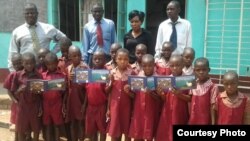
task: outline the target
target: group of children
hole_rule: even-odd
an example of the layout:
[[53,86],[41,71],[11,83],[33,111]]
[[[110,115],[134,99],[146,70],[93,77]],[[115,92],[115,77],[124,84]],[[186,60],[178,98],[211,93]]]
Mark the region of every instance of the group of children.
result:
[[[94,52],[92,60],[93,67],[91,68],[82,61],[81,52],[79,48],[72,45],[68,38],[61,40],[61,47],[62,57],[58,60],[56,54],[52,53],[45,49],[40,49],[38,56],[40,65],[36,65],[36,60],[34,54],[28,53],[22,55],[16,54],[12,56],[12,62],[16,72],[11,73],[6,79],[4,87],[8,89],[10,96],[13,101],[13,109],[16,109],[16,115],[11,118],[12,123],[16,124],[17,137],[18,141],[25,141],[32,131],[34,140],[38,140],[38,136],[41,129],[43,130],[44,137],[46,141],[59,141],[60,133],[60,127],[65,127],[68,139],[72,141],[83,140],[98,140],[97,133],[100,133],[100,140],[105,141],[107,132],[112,141],[120,141],[123,134],[126,141],[130,141],[132,137],[136,141],[144,140],[167,141],[172,141],[173,125],[183,124],[188,125],[203,124],[201,125],[224,124],[249,124],[249,99],[238,91],[238,76],[236,72],[232,71],[226,72],[223,78],[223,82],[225,91],[220,94],[217,85],[213,83],[209,76],[210,67],[209,62],[206,58],[197,58],[194,62],[195,52],[192,48],[185,48],[182,55],[176,55],[172,54],[173,45],[169,42],[165,42],[162,46],[162,51],[161,58],[156,61],[152,55],[147,54],[147,47],[141,43],[136,46],[135,54],[137,61],[133,64],[129,64],[129,52],[117,43],[112,44],[110,50],[111,60],[106,64],[105,57],[105,53],[101,50]],[[197,88],[189,90],[181,90],[171,87],[168,91],[164,91],[161,87],[157,87],[155,90],[145,89],[141,91],[132,91],[131,87],[128,83],[128,75],[135,75],[148,77],[159,75],[170,76],[193,75],[197,77]],[[101,83],[89,83],[81,84],[74,82],[75,68],[92,69],[106,69],[110,70],[109,82],[107,84]],[[64,78],[67,87],[65,91],[54,90],[44,92],[38,91],[28,91],[26,80],[35,78],[41,78],[45,80],[49,80],[59,78]],[[42,125],[39,118],[42,117]]]

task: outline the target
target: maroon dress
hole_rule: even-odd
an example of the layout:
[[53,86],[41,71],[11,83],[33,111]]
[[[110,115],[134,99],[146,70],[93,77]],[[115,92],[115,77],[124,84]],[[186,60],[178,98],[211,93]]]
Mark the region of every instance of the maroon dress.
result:
[[155,65],[157,74],[160,75],[171,75],[171,71],[169,65],[168,61],[167,63],[166,60],[164,58],[160,58],[160,59],[156,61]]

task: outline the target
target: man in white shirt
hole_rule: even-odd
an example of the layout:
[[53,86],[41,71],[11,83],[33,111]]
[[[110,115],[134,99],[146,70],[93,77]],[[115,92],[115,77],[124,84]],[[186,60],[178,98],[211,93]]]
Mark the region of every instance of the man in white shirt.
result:
[[[32,3],[27,3],[24,8],[25,23],[13,30],[11,39],[10,43],[8,59],[8,67],[10,71],[14,71],[12,66],[11,59],[13,53],[18,53],[23,54],[27,52],[31,52],[35,54],[37,56],[36,52],[41,48],[46,48],[50,49],[50,43],[53,39],[57,44],[59,40],[66,35],[52,25],[40,22],[37,21],[38,15],[40,13],[38,13],[36,5]],[[60,47],[56,44],[52,51],[56,53],[60,51]],[[33,35],[35,34],[35,38],[34,36],[32,36],[31,28],[33,28]]]
[[180,9],[180,3],[177,1],[171,1],[167,6],[167,7],[166,11],[169,19],[168,19],[164,21],[159,25],[156,42],[155,51],[155,58],[158,59],[160,58],[162,45],[165,41],[170,41],[173,43],[171,40],[172,33],[174,29],[173,30],[173,25],[175,26],[176,34],[175,34],[177,39],[176,41],[176,45],[172,54],[182,54],[185,47],[192,47],[192,33],[191,26],[190,22],[186,20],[179,17]]

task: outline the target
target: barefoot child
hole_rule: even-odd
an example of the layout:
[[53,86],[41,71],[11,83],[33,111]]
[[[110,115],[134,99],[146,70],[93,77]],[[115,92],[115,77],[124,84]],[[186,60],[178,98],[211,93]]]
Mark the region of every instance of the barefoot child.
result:
[[131,67],[136,74],[138,74],[142,69],[141,65],[143,54],[144,56],[147,52],[147,48],[146,45],[142,44],[138,44],[136,47],[135,52],[136,61],[132,64],[131,63]]
[[122,46],[118,43],[113,43],[110,48],[110,50],[111,60],[107,63],[105,64],[105,68],[109,70],[111,70],[115,68],[116,68],[117,65],[115,61],[116,53],[118,49],[122,48]]
[[190,47],[186,47],[186,49],[185,47],[182,55],[184,63],[184,66],[183,71],[184,75],[189,75],[193,74],[193,71],[194,69],[192,64],[195,57],[195,53],[194,49]]

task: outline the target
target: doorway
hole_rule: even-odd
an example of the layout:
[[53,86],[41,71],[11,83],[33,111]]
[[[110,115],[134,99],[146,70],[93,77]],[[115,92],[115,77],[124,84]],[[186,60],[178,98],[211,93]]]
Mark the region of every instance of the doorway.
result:
[[[155,45],[156,41],[157,33],[159,24],[163,21],[167,19],[166,8],[167,4],[172,0],[147,0],[146,5],[146,29],[150,31],[152,35],[153,39],[153,45]],[[186,0],[178,0],[180,3],[181,9],[180,16],[181,18],[185,18],[185,16]]]

